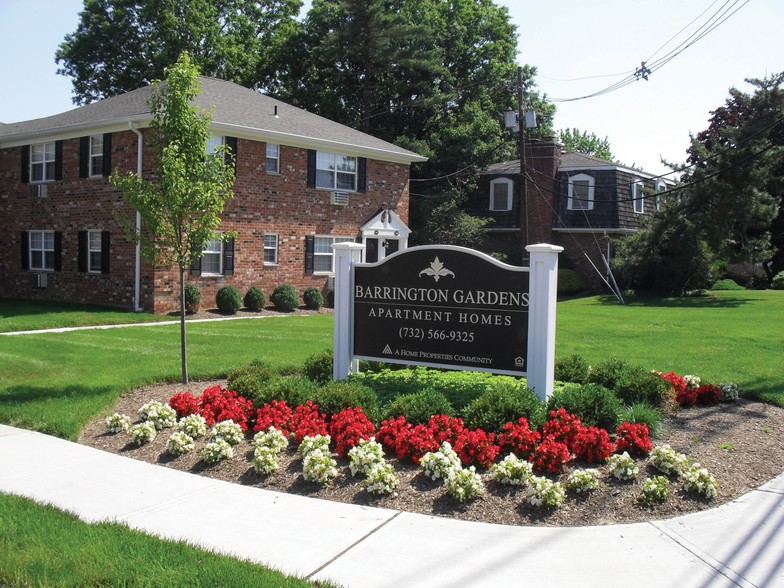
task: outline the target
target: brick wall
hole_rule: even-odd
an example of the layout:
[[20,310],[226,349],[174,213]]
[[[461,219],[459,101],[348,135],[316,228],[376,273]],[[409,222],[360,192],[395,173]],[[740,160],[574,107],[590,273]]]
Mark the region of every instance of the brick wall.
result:
[[[30,196],[30,185],[21,183],[21,147],[0,150],[0,211],[8,236],[0,246],[0,267],[6,279],[0,285],[0,296],[100,304],[131,309],[133,305],[135,253],[133,244],[126,240],[112,217],[112,210],[119,208],[132,217],[132,212],[106,178],[79,179],[79,139],[69,139],[63,143],[63,179],[47,184],[47,197],[39,198]],[[202,291],[202,306],[213,307],[217,289],[224,284],[234,284],[243,294],[252,285],[262,288],[268,296],[277,284],[291,284],[301,293],[307,286],[326,287],[327,276],[305,274],[305,235],[359,236],[359,228],[382,207],[394,209],[404,222],[408,221],[409,165],[372,160],[367,161],[367,190],[363,193],[350,193],[348,206],[331,205],[329,191],[306,188],[307,150],[282,145],[280,149],[280,174],[268,174],[265,169],[266,144],[239,139],[237,181],[234,188],[235,195],[225,208],[221,230],[236,231],[234,275],[220,277],[188,276]],[[41,289],[32,287],[33,272],[21,268],[21,234],[29,230],[54,230],[62,233],[62,270],[49,274],[49,288]],[[178,306],[178,275],[175,269],[154,271],[145,263],[142,272],[141,304],[145,310],[161,313],[174,311]],[[110,274],[86,274],[77,271],[78,231],[87,229],[108,230],[111,235]],[[112,166],[131,171],[136,169],[136,134],[128,131],[112,134]],[[279,263],[273,267],[263,263],[263,238],[265,233],[277,233],[279,241]],[[149,147],[145,146],[144,170],[147,177],[150,172]]]

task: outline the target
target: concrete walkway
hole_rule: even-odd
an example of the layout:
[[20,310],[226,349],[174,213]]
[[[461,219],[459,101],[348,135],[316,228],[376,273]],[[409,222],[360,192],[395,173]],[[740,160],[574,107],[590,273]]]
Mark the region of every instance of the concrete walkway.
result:
[[718,508],[665,521],[613,526],[574,528],[521,527],[476,523],[326,501],[232,484],[135,460],[38,433],[0,425],[0,492],[17,494],[73,512],[86,521],[114,520],[162,537],[183,540],[212,550],[247,559],[311,579],[330,579],[347,587],[503,587],[507,586],[660,588],[665,587],[784,587],[784,474],[755,491]]

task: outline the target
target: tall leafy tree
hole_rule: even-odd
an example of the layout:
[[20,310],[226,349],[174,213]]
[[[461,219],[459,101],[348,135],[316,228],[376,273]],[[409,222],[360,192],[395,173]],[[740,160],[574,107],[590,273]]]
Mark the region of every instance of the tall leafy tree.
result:
[[750,262],[764,267],[769,280],[784,268],[784,86],[784,72],[762,79],[747,80],[754,91],[748,93],[733,88],[724,105],[712,112],[708,128],[694,136],[688,152],[688,165],[673,166],[683,172],[684,187],[666,201],[663,210],[633,238],[622,241],[616,256],[616,265],[628,280],[626,285],[648,287],[673,292],[708,284],[714,276],[710,272],[710,264],[718,260],[723,263]]
[[186,50],[203,74],[229,80],[248,87],[267,86],[277,74],[273,58],[279,45],[298,28],[297,19],[303,0],[85,0],[76,31],[67,35],[56,52],[55,59],[60,66],[58,73],[73,78],[74,103],[83,104],[136,89],[164,76],[164,70]]
[[[198,71],[186,52],[167,72],[165,83],[159,83],[149,101],[152,116],[150,142],[153,155],[153,181],[131,172],[117,172],[111,176],[112,183],[121,190],[123,198],[140,214],[144,230],[137,232],[133,219],[119,213],[114,216],[130,240],[141,244],[143,256],[156,266],[177,266],[179,273],[179,291],[182,377],[183,383],[188,383],[185,307],[185,273],[194,259],[200,257],[208,242],[215,237],[226,201],[233,197],[234,172],[230,154],[223,145],[211,155],[206,155],[206,145],[210,136],[211,114],[200,110],[192,104],[200,90],[197,78]],[[223,233],[222,238],[229,238],[231,233]]]
[[579,153],[596,156],[609,161],[615,161],[608,138],[601,139],[594,133],[590,133],[574,128],[566,128],[558,131],[557,139],[563,145],[566,150]]

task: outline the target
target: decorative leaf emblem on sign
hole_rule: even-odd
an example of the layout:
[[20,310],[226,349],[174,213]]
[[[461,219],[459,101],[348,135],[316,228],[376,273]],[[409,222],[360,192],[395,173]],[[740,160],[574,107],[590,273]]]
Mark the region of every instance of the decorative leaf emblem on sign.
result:
[[455,277],[455,273],[445,268],[443,264],[436,255],[435,259],[431,262],[429,267],[418,273],[420,277],[423,275],[432,276],[437,283],[440,278],[448,276]]

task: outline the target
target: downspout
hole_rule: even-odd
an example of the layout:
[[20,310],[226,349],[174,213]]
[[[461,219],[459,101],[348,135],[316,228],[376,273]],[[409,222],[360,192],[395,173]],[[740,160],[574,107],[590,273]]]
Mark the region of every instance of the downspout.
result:
[[[139,312],[143,310],[140,302],[141,300],[141,243],[137,241],[135,249],[135,265],[134,290],[135,312]],[[141,179],[143,167],[143,135],[134,125],[132,121],[128,122],[129,127],[137,136],[137,175]],[[137,210],[136,215],[136,235],[140,234],[141,230],[141,215]]]

